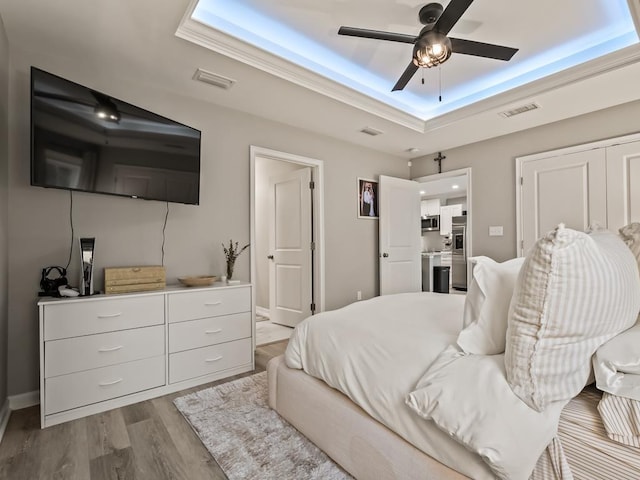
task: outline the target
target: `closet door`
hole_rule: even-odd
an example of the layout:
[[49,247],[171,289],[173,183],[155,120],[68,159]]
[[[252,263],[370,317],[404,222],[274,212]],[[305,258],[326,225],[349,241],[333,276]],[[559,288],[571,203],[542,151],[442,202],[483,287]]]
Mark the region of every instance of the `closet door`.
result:
[[540,236],[544,235],[558,224],[563,222],[567,227],[579,230],[586,230],[590,224],[597,223],[607,228],[607,174],[605,149],[601,148],[523,162],[521,172],[521,215],[522,237],[520,255],[524,255]]
[[640,141],[612,146],[606,149],[607,165],[607,217],[609,230],[616,232],[620,228],[632,222],[640,222]]

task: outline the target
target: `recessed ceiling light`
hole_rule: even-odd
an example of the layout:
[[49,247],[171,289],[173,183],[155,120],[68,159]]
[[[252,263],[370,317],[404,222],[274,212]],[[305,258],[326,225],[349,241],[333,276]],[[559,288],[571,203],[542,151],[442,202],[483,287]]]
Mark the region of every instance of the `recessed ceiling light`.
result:
[[427,192],[424,191],[420,191],[420,194],[423,195]]
[[455,184],[456,185],[452,185],[452,189],[459,189],[459,185]]
[[417,148],[414,147],[406,149],[406,152],[409,153],[413,154],[418,152],[421,151]]

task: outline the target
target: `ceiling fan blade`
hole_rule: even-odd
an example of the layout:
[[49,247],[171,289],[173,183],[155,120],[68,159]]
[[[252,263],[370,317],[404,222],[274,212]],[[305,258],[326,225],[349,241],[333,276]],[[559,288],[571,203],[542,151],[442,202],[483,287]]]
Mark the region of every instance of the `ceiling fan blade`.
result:
[[453,38],[449,37],[452,47],[452,52],[457,53],[471,55],[500,60],[509,61],[518,50],[514,48],[504,46],[485,43],[468,40]]
[[403,90],[407,84],[411,79],[418,69],[418,68],[412,61],[407,67],[395,85],[392,90],[393,91]]
[[432,29],[446,36],[449,32],[464,13],[473,1],[474,0],[451,0],[451,1],[446,8]]
[[392,41],[413,44],[417,40],[416,36],[398,33],[364,29],[359,28],[340,26],[338,33],[339,35],[352,36],[357,37]]

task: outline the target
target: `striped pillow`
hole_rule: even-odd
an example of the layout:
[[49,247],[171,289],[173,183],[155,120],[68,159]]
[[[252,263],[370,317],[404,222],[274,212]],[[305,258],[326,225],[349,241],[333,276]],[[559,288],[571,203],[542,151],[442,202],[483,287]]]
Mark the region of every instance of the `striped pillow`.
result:
[[576,231],[560,226],[539,240],[528,254],[519,276],[511,303],[509,314],[505,356],[507,378],[512,389],[526,404],[538,411],[544,410],[552,401],[570,399],[579,393],[589,377],[591,356],[602,343],[635,324],[640,307],[640,278],[636,261],[631,252],[618,236],[606,231],[597,231],[590,234]]

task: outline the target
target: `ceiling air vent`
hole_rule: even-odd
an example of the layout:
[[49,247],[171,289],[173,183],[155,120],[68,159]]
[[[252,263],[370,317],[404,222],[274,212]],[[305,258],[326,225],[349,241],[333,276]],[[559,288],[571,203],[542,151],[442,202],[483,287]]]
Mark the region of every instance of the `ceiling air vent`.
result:
[[513,109],[501,112],[498,114],[506,118],[508,118],[530,111],[540,108],[539,104],[534,103],[530,103]]
[[372,136],[376,136],[382,134],[383,132],[372,127],[364,127],[364,128],[360,130],[360,132]]
[[224,89],[228,89],[232,87],[237,81],[202,69],[197,69],[194,75],[193,79]]

